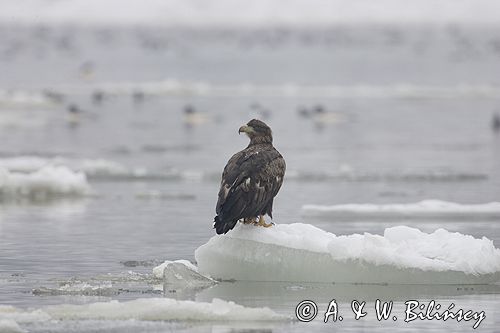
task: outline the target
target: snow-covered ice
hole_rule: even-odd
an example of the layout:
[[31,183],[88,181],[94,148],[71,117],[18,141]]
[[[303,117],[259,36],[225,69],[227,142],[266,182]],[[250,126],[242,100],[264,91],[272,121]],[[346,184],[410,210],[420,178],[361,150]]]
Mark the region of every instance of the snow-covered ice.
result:
[[45,166],[36,171],[30,173],[12,172],[4,168],[0,168],[0,198],[13,198],[24,197],[34,199],[46,199],[57,196],[81,196],[89,193],[90,187],[87,181],[85,173],[75,172],[63,166]]
[[289,320],[284,316],[280,315],[268,308],[250,308],[231,302],[218,299],[214,299],[210,302],[183,301],[167,298],[141,298],[136,300],[120,302],[116,300],[78,305],[65,304],[49,306],[35,310],[25,310],[10,306],[0,306],[0,320],[14,321],[18,323],[26,323],[53,320],[128,320],[133,319],[147,321],[201,321],[205,322],[224,321],[270,321]]
[[302,208],[302,214],[306,216],[311,216],[340,217],[345,218],[349,217],[384,218],[419,217],[417,218],[442,218],[446,217],[451,218],[500,218],[500,202],[495,202],[480,204],[462,204],[437,200],[425,200],[416,203],[398,204],[343,204],[327,206],[323,205],[304,205]]
[[431,233],[425,233],[417,229],[404,226],[387,228],[382,236],[368,233],[338,236],[307,224],[296,223],[277,225],[271,228],[259,228],[239,224],[228,234],[215,236],[195,251],[199,273],[223,280],[277,281],[355,283],[428,284],[476,284],[493,283],[500,280],[500,250],[495,248],[492,241],[484,237],[479,239],[470,236],[439,229]]

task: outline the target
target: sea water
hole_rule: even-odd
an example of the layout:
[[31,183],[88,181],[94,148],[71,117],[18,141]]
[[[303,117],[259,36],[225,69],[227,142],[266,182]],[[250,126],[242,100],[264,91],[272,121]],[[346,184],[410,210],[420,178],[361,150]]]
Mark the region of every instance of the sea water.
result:
[[[13,331],[52,332],[185,330],[194,332],[242,330],[289,331],[317,330],[384,331],[389,329],[470,331],[474,322],[425,320],[404,321],[405,302],[414,299],[426,304],[433,299],[447,309],[452,302],[456,308],[486,313],[481,331],[495,331],[499,324],[499,285],[420,285],[289,282],[227,281],[208,288],[174,292],[151,272],[165,260],[195,260],[195,250],[214,236],[212,225],[221,171],[232,154],[248,145],[248,138],[237,135],[237,128],[252,118],[261,118],[273,128],[275,146],[287,160],[287,177],[274,205],[275,224],[308,223],[339,236],[365,232],[382,235],[385,229],[404,224],[430,234],[440,228],[479,238],[486,237],[500,247],[499,215],[470,212],[461,217],[464,205],[484,205],[500,201],[500,137],[491,130],[492,115],[500,110],[498,28],[474,26],[338,26],[314,29],[207,30],[135,28],[92,28],[3,25],[0,31],[0,187],[0,329]],[[201,314],[197,320],[158,316],[159,320],[128,320],[118,314],[137,303],[115,304],[139,299],[141,309],[156,309],[162,297],[232,307],[224,301],[247,307],[268,308],[269,316],[280,316],[278,321],[213,321]],[[307,214],[304,205],[411,205],[427,200],[452,203],[452,214],[424,216],[413,211],[374,216],[364,213],[344,214]],[[97,304],[104,301],[102,316],[71,320],[61,315],[74,309],[63,304]],[[304,300],[317,302],[318,316],[305,324],[295,319],[297,305]],[[397,320],[376,320],[375,300],[392,301]],[[334,298],[344,321],[323,323],[323,316]],[[351,306],[353,301],[365,302],[366,317],[355,320]],[[188,104],[196,109],[196,117],[187,116],[184,110]],[[70,104],[82,111],[68,112]],[[312,111],[320,105],[324,113]]]

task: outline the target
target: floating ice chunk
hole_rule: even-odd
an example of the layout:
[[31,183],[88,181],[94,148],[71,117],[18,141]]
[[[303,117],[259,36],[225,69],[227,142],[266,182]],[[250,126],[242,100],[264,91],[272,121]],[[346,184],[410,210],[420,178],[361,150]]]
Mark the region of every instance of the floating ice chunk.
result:
[[0,106],[10,108],[14,107],[27,108],[33,107],[34,108],[39,108],[42,106],[48,106],[52,104],[50,99],[41,92],[31,92],[19,90],[0,90]]
[[84,174],[80,172],[75,172],[63,166],[46,166],[37,171],[30,173],[25,173],[11,172],[4,169],[0,169],[0,197],[14,198],[19,197],[26,197],[34,199],[46,199],[51,197],[64,195],[67,196],[80,196],[90,193],[90,187]]
[[65,304],[45,307],[37,310],[24,310],[10,306],[0,306],[0,320],[14,321],[18,323],[31,323],[50,320],[128,320],[132,319],[148,321],[165,321],[169,320],[180,321],[270,321],[288,320],[290,318],[278,314],[266,307],[262,308],[251,308],[215,298],[210,302],[180,301],[168,298],[142,298],[131,301],[121,302],[115,300],[107,302],[101,302],[78,305]]
[[171,264],[175,263],[183,265],[188,269],[194,271],[194,272],[198,272],[198,270],[197,266],[190,262],[191,261],[180,259],[182,260],[177,260],[173,261],[167,260],[163,263],[153,268],[153,274],[156,278],[161,279],[163,279],[164,275],[164,270]]
[[8,157],[0,158],[0,167],[8,170],[9,171],[19,172],[23,172],[27,173],[37,171],[45,166],[49,165],[49,160],[38,156],[18,156],[14,157]]
[[33,289],[32,293],[36,295],[49,295],[53,296],[62,295],[74,295],[97,296],[108,296],[115,295],[119,293],[119,289],[113,287],[110,282],[106,283],[102,283],[97,285],[93,285],[87,282],[79,282],[66,283],[56,288],[52,288],[42,287]]
[[52,319],[48,314],[40,309],[32,310],[24,310],[8,305],[0,305],[0,320],[14,321],[19,324],[26,323],[45,321]]
[[268,308],[249,308],[230,302],[217,299],[213,299],[211,303],[188,301],[182,301],[166,298],[144,298],[131,301],[121,302],[115,300],[108,302],[104,302],[81,305],[62,305],[50,306],[42,309],[54,319],[96,319],[127,320],[131,319],[153,321],[161,320],[198,321],[259,321],[282,320],[286,319],[286,317],[279,315]]
[[126,167],[116,162],[103,159],[84,159],[72,162],[75,164],[75,168],[79,169],[83,171],[88,175],[96,175],[94,176],[103,175],[123,175],[129,172]]
[[401,226],[386,229],[383,236],[366,233],[343,236],[337,236],[307,224],[296,223],[278,225],[271,228],[259,228],[239,224],[228,234],[215,236],[195,251],[195,257],[201,274],[224,280],[271,281],[358,283],[435,284],[469,284],[492,283],[500,280],[500,250],[495,248],[492,241],[486,238],[476,239],[470,236],[439,229],[429,234],[413,228]]
[[11,319],[0,319],[0,332],[5,333],[22,333],[27,332],[21,328],[17,323],[17,322]]
[[431,218],[439,217],[460,218],[470,218],[474,217],[489,218],[500,217],[500,202],[494,202],[482,204],[461,204],[437,200],[425,200],[417,203],[399,204],[344,204],[328,206],[318,205],[304,205],[302,208],[302,214],[309,216],[348,217],[362,217],[395,218],[408,217]]
[[170,291],[176,290],[197,289],[206,288],[216,284],[216,281],[208,277],[204,276],[200,274],[196,271],[187,267],[186,265],[179,263],[174,262],[167,265],[164,271],[163,279],[164,283],[164,289]]
[[171,169],[155,173],[148,170],[149,169],[139,167],[135,168],[129,168],[119,163],[104,159],[77,159],[62,157],[47,158],[27,155],[28,156],[20,156],[0,158],[0,169],[5,169],[10,172],[32,173],[40,170],[46,167],[65,167],[75,172],[80,172],[85,174],[88,178],[93,179],[118,180],[133,180],[137,179],[144,180],[159,180],[182,179],[191,179],[187,176],[184,176],[181,172]]
[[188,291],[188,292],[205,288],[215,285],[217,282],[211,278],[200,274],[197,267],[187,260],[178,260],[174,261],[166,261],[152,270],[155,277],[163,279],[163,290],[170,292],[179,292]]
[[37,171],[47,166],[63,166],[75,171],[83,172],[88,176],[102,177],[107,175],[122,176],[131,173],[126,167],[116,162],[103,159],[73,159],[62,157],[47,158],[36,156],[24,155],[26,156],[20,156],[0,158],[0,168],[4,168],[10,171],[30,173]]

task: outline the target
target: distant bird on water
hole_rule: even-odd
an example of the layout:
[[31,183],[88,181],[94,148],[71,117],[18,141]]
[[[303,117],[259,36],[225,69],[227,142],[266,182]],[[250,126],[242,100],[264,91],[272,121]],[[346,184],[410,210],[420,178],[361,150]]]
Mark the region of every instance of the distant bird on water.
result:
[[300,117],[312,120],[315,125],[320,128],[326,125],[338,123],[344,120],[340,114],[336,112],[327,111],[323,105],[317,104],[310,109],[302,106],[297,109],[298,113]]
[[260,120],[254,119],[240,127],[238,133],[245,133],[250,139],[249,146],[231,157],[224,169],[216,207],[216,215],[214,221],[214,226],[217,234],[224,234],[233,229],[240,218],[244,224],[252,224],[269,228],[273,223],[266,224],[263,216],[267,215],[272,218],[273,201],[281,187],[285,173],[286,167],[285,161],[281,154],[274,148],[271,128]]
[[91,61],[85,61],[79,66],[79,70],[80,74],[83,78],[88,78],[92,77],[95,71],[95,64]]
[[68,111],[67,118],[68,124],[72,127],[78,126],[81,120],[80,114],[81,115],[83,111],[83,110],[79,108],[79,106],[75,104],[69,104],[67,108],[67,113]]
[[143,91],[139,90],[135,90],[132,94],[132,98],[134,103],[138,104],[143,102],[145,98],[145,95]]
[[194,106],[193,106],[189,104],[185,106],[183,110],[184,114],[184,123],[186,127],[190,128],[206,123],[210,120],[209,117],[208,118],[206,114],[201,113],[197,110],[196,110]]
[[103,101],[105,97],[105,95],[104,91],[100,90],[95,90],[92,94],[91,96],[93,104],[101,104]]
[[500,114],[496,113],[495,113],[492,120],[492,130],[496,133],[500,132]]

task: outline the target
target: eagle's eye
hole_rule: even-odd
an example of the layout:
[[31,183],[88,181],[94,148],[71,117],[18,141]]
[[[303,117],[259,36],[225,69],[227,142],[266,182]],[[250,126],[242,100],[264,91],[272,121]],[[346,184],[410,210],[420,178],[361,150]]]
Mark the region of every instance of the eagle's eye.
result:
[[255,130],[253,131],[259,132],[263,132],[263,128],[259,126],[250,126]]

